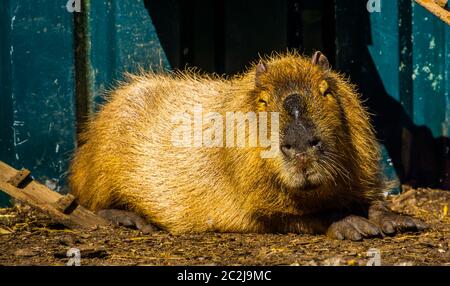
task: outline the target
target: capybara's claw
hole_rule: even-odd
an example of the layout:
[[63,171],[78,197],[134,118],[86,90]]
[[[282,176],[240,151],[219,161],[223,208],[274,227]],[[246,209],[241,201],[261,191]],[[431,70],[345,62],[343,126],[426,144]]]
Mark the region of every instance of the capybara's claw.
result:
[[328,228],[327,235],[331,238],[342,240],[346,239],[354,241],[359,241],[365,238],[375,237],[381,235],[381,231],[379,227],[363,217],[351,215],[346,217],[343,219],[334,223]]
[[384,234],[391,235],[399,232],[414,231],[421,231],[426,229],[429,227],[426,223],[419,219],[404,215],[397,214],[390,211],[384,206],[380,205],[374,205],[369,210],[369,220],[374,223],[380,227]]

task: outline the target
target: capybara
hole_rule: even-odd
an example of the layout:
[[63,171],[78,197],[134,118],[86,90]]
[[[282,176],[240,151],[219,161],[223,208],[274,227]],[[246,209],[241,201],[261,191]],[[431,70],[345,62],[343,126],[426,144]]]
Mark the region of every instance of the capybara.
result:
[[[229,78],[213,75],[206,75],[190,70],[172,73],[143,72],[138,75],[129,75],[127,80],[111,91],[104,106],[86,125],[80,137],[80,145],[74,155],[70,170],[70,186],[79,203],[94,211],[109,209],[125,210],[137,214],[153,225],[174,234],[213,231],[224,232],[325,233],[334,238],[356,240],[406,230],[419,230],[427,227],[420,220],[390,212],[382,201],[389,185],[384,178],[379,164],[380,152],[368,113],[361,102],[355,88],[346,77],[332,70],[326,57],[318,51],[310,59],[293,51],[262,58],[243,73]],[[264,142],[263,138],[271,138],[271,143]],[[250,126],[257,120],[259,126]]]

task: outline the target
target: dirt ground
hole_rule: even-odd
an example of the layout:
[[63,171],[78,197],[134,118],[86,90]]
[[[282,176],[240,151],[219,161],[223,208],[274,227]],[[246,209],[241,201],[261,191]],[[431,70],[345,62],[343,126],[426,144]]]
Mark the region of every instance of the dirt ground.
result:
[[405,192],[400,196],[390,198],[391,206],[395,211],[423,218],[432,228],[422,233],[408,233],[395,236],[365,240],[361,242],[339,241],[329,239],[324,236],[265,234],[223,234],[213,233],[172,236],[162,230],[145,236],[137,230],[120,227],[101,228],[89,232],[66,229],[54,223],[47,217],[26,206],[18,205],[9,209],[0,209],[0,265],[64,265],[68,262],[67,251],[71,248],[79,248],[81,255],[81,265],[366,265],[368,261],[368,250],[374,248],[379,252],[382,265],[443,265],[450,266],[450,217],[448,213],[450,202],[450,192],[430,189],[420,189],[416,190],[405,188]]

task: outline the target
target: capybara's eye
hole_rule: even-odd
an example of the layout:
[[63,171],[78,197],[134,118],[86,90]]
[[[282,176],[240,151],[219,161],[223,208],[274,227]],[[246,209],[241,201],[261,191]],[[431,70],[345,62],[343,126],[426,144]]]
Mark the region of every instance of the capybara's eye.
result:
[[322,80],[319,85],[319,90],[321,94],[326,96],[327,95],[329,94],[329,86],[327,81],[326,80]]
[[267,102],[264,100],[263,99],[259,99],[258,103],[262,105],[267,106]]

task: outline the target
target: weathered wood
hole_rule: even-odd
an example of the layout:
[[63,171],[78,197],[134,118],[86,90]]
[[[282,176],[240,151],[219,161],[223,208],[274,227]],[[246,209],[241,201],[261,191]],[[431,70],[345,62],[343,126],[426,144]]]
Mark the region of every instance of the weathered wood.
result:
[[446,7],[448,3],[448,0],[434,0],[435,3],[441,7]]
[[15,175],[8,180],[8,183],[18,188],[22,188],[26,186],[22,183],[24,183],[24,181],[28,180],[31,173],[29,170],[25,169],[18,171]]
[[69,194],[63,196],[57,201],[56,201],[54,205],[56,209],[65,214],[69,214],[73,212],[77,206],[76,199],[73,195]]
[[450,25],[450,11],[449,11],[444,8],[447,3],[447,1],[441,0],[437,1],[423,0],[415,0],[415,1],[433,14],[449,25]]
[[35,181],[32,181],[22,188],[12,185],[11,181],[15,182],[14,178],[22,177],[27,172],[19,171],[0,161],[0,189],[9,195],[20,201],[29,205],[47,214],[56,221],[70,228],[95,228],[95,227],[108,224],[105,220],[86,209],[76,204],[75,198],[71,195],[64,196],[49,189],[45,186]]

